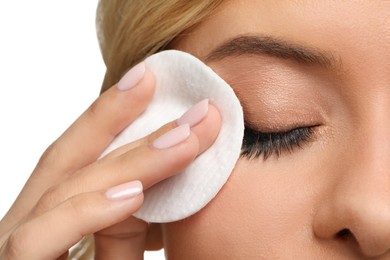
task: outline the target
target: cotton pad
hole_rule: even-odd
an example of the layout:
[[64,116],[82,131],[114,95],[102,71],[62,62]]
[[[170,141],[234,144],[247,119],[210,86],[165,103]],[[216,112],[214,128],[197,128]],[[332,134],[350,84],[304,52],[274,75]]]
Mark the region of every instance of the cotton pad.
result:
[[157,184],[145,191],[144,204],[133,216],[149,222],[161,223],[176,221],[187,217],[197,212],[213,199],[228,179],[240,155],[244,129],[243,113],[241,105],[231,87],[205,64],[190,54],[174,50],[159,52],[145,59],[146,67],[154,73],[156,80],[156,90],[153,98],[145,112],[115,138],[103,155],[123,145],[143,137],[158,129],[163,125],[178,118],[191,107],[203,99],[208,98],[212,104],[218,108],[222,117],[222,124],[219,135],[212,146],[198,157],[181,173]]

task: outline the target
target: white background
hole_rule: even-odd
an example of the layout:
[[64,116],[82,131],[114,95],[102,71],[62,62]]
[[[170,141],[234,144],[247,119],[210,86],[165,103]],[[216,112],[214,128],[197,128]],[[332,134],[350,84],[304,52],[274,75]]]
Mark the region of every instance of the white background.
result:
[[[47,0],[28,0],[10,1],[0,0],[0,7],[0,188],[0,218],[4,215],[22,188],[40,156],[48,145],[54,141],[88,106],[98,95],[105,70],[96,38],[95,19],[97,0],[82,1],[78,0],[57,1]],[[146,253],[145,259],[164,259],[162,251],[155,253]]]

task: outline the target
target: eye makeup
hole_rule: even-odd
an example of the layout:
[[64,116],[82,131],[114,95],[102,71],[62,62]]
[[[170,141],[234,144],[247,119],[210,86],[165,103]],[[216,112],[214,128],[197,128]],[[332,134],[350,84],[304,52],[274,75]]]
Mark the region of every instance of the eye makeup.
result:
[[[221,61],[212,68],[230,84],[236,93],[243,107],[245,120],[245,128],[241,154],[241,158],[252,159],[262,158],[265,160],[273,156],[279,157],[294,152],[298,149],[305,148],[305,144],[314,141],[316,130],[326,121],[324,116],[328,108],[322,96],[319,91],[328,82],[316,72],[307,67],[303,67],[294,63],[290,63],[273,58],[237,57]],[[251,65],[250,69],[246,69],[242,64]]]
[[241,152],[241,157],[249,159],[256,159],[261,157],[265,160],[274,154],[278,157],[282,155],[282,152],[287,152],[291,153],[296,148],[302,148],[303,144],[312,140],[312,136],[316,126],[312,126],[308,127],[301,127],[295,128],[291,130],[283,132],[262,132],[252,129],[248,127],[245,128],[243,142]]

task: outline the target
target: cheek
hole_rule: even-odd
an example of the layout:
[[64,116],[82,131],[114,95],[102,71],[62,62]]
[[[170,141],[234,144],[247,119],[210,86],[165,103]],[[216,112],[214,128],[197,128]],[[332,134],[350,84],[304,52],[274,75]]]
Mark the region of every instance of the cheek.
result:
[[[310,213],[316,203],[313,191],[313,179],[307,177],[313,169],[307,160],[304,168],[294,160],[288,158],[270,159],[264,163],[262,159],[251,161],[242,159],[238,163],[234,171],[225,185],[214,200],[207,205],[202,211],[182,221],[166,224],[163,227],[165,249],[168,256],[173,259],[244,259],[254,257],[274,255],[271,251],[280,252],[286,251],[286,247],[296,247],[297,236],[305,240],[310,235],[312,218]],[[304,224],[307,228],[302,228]]]

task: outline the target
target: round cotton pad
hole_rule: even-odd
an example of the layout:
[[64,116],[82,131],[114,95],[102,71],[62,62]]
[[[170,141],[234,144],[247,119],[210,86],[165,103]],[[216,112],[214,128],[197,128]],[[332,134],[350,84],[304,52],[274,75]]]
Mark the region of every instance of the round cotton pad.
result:
[[146,67],[154,73],[156,80],[156,90],[153,98],[146,111],[121,133],[115,139],[103,154],[104,155],[118,147],[138,139],[156,130],[163,125],[178,118],[192,106],[205,98],[209,98],[211,104],[217,107],[222,117],[222,124],[219,135],[212,146],[200,155],[181,173],[163,181],[145,191],[144,203],[134,216],[146,221],[160,223],[176,221],[187,217],[197,212],[213,199],[229,177],[240,155],[244,129],[244,125],[242,108],[231,87],[206,65],[190,54],[173,50],[160,52],[145,59]]

